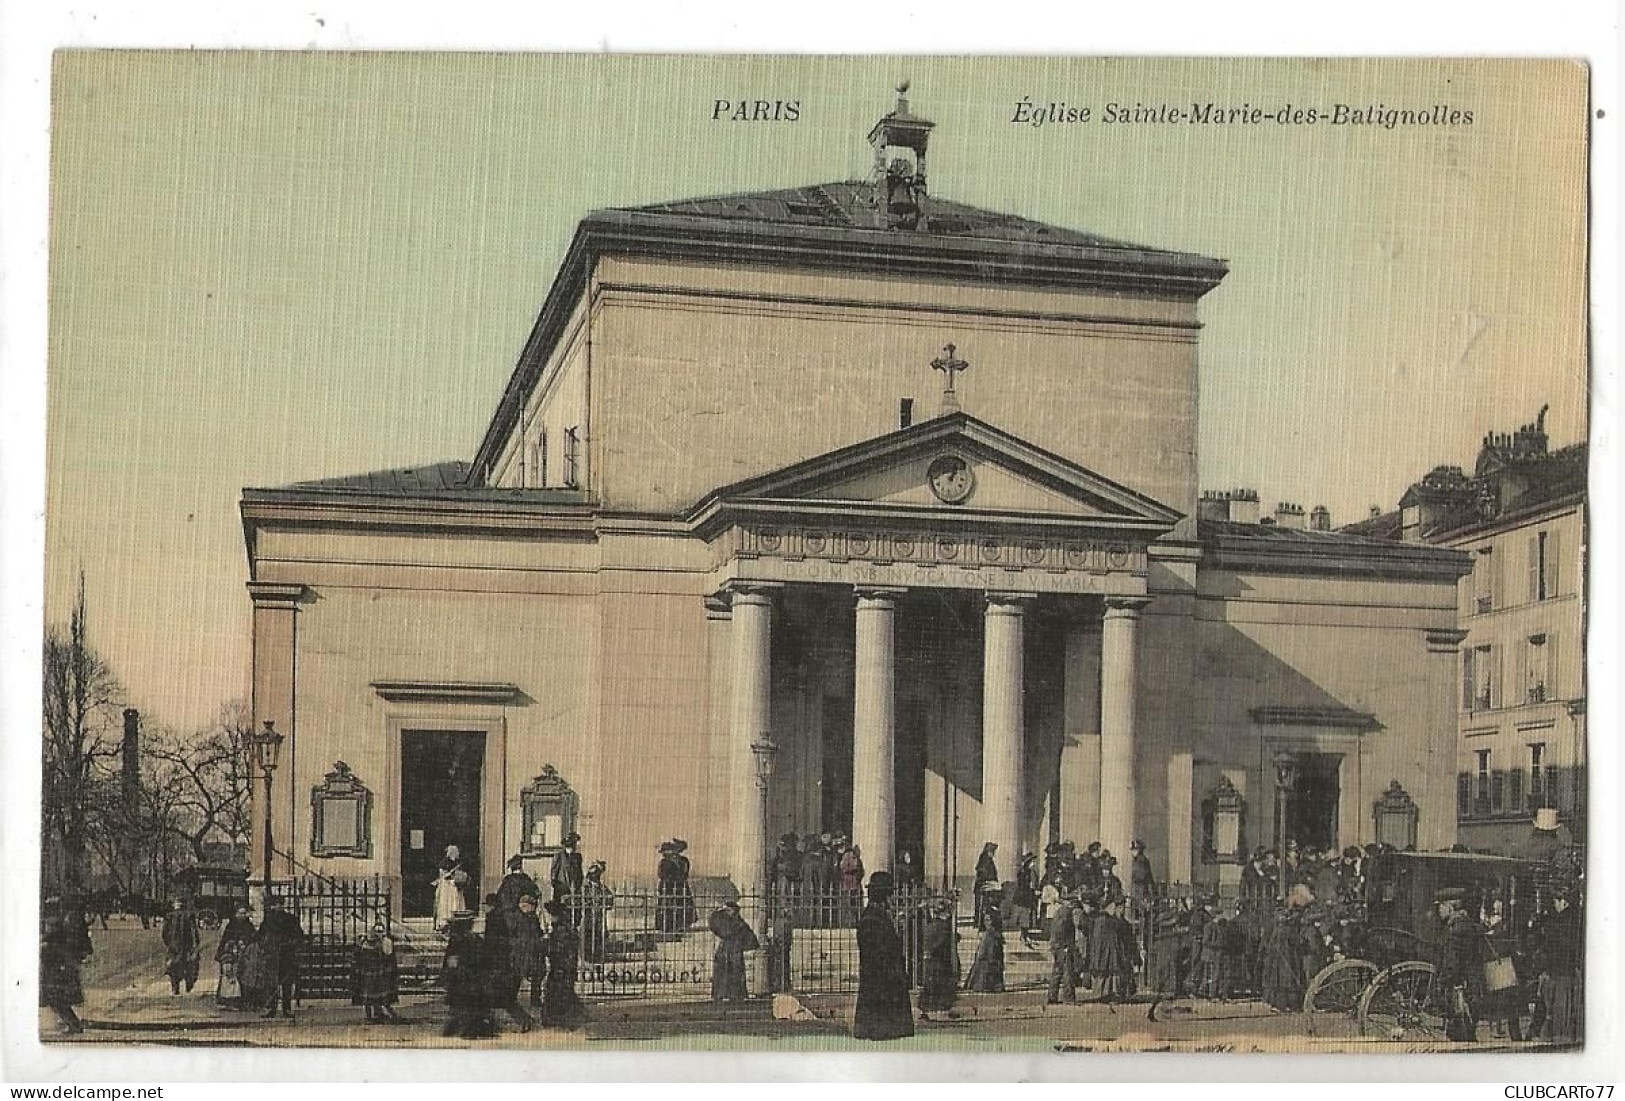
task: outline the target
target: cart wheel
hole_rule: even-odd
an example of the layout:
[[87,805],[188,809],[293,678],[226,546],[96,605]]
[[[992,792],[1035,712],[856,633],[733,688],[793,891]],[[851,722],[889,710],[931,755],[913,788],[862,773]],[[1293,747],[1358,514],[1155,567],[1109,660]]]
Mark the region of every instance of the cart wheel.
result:
[[1362,1034],[1372,1038],[1395,1041],[1416,1040],[1443,1040],[1446,1036],[1444,1019],[1432,1003],[1432,991],[1435,969],[1433,965],[1422,961],[1407,961],[1395,965],[1377,974],[1361,997],[1358,1008],[1358,1017]]
[[1337,1013],[1352,1017],[1356,1015],[1362,995],[1381,969],[1371,962],[1363,959],[1344,959],[1332,963],[1321,969],[1311,981],[1306,991],[1303,1006],[1304,1014]]

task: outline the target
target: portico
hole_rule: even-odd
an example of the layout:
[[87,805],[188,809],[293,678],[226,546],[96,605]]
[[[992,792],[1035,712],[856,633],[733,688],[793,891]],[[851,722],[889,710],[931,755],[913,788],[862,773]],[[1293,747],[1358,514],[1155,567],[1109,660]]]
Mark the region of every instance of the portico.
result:
[[[1133,836],[1138,616],[1148,602],[1148,543],[1178,520],[1174,512],[959,413],[714,494],[696,510],[696,527],[717,554],[715,604],[729,605],[726,700],[715,710],[729,715],[731,787],[736,820],[730,873],[744,882],[756,881],[778,829],[849,831],[870,871],[890,868],[900,848],[912,848],[930,878],[953,879],[959,863],[989,839],[999,845],[1001,872],[1012,876],[1021,852],[1034,850],[1041,826],[1031,811],[1060,780],[1058,739],[1030,732],[1029,708],[1030,682],[1058,683],[1059,696],[1097,701],[1101,765],[1092,789],[1062,795],[1098,809],[1101,838],[1124,855]],[[908,703],[925,703],[917,753],[899,751],[899,685],[906,678]],[[1100,635],[1093,661],[1059,661],[1068,634]],[[756,796],[765,745],[775,769],[766,800]],[[851,789],[815,801],[808,798],[808,786],[844,788]],[[922,767],[941,782],[941,793],[909,772]],[[905,480],[911,468],[924,484],[911,496]],[[775,652],[775,618],[790,652]],[[927,793],[941,815],[925,821]],[[908,839],[899,840],[900,816],[911,824]],[[946,468],[951,484],[932,478]]]

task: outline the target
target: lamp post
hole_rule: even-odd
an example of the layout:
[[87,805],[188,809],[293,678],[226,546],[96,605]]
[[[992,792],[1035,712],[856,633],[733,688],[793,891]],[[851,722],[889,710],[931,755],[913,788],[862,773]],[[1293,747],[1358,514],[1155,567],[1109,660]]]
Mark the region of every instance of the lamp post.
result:
[[251,736],[256,762],[264,781],[264,825],[262,843],[262,873],[265,890],[269,893],[271,885],[273,849],[272,834],[272,784],[284,735],[274,730],[273,720],[265,719],[262,730]]
[[757,783],[760,801],[759,816],[761,827],[762,848],[758,855],[758,885],[761,890],[770,890],[768,844],[771,831],[769,827],[769,797],[773,768],[773,762],[779,747],[772,741],[769,733],[764,731],[750,747],[754,756]]
[[1280,871],[1278,879],[1281,898],[1285,898],[1289,890],[1286,859],[1287,843],[1287,831],[1289,820],[1289,803],[1296,778],[1296,758],[1290,753],[1283,750],[1275,755],[1272,762],[1276,772],[1276,845]]

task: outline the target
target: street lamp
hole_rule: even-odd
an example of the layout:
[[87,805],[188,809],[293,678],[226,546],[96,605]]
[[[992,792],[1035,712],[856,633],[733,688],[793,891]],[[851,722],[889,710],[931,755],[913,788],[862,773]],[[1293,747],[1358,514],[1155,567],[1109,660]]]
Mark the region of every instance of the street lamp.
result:
[[754,757],[760,801],[761,847],[759,854],[759,889],[767,889],[769,885],[768,863],[769,813],[769,794],[773,769],[773,762],[779,747],[772,741],[769,733],[764,731],[750,747]]
[[1279,887],[1282,899],[1286,897],[1290,889],[1286,859],[1287,847],[1287,832],[1289,821],[1289,802],[1296,780],[1297,761],[1294,755],[1283,750],[1275,755],[1272,762],[1276,772],[1276,845],[1280,871],[1279,878]]
[[277,766],[284,735],[274,730],[273,720],[265,719],[262,730],[250,736],[255,756],[255,761],[264,779],[264,820],[262,846],[262,871],[265,890],[269,893],[271,885],[273,848],[272,839],[272,779]]

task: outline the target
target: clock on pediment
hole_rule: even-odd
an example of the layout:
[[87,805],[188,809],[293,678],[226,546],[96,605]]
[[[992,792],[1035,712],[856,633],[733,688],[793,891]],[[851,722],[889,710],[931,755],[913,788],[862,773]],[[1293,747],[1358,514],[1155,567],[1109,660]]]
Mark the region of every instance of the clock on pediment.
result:
[[932,460],[926,471],[928,485],[934,495],[945,503],[956,504],[962,503],[970,497],[975,487],[975,476],[968,462],[961,456],[954,454],[944,454]]

